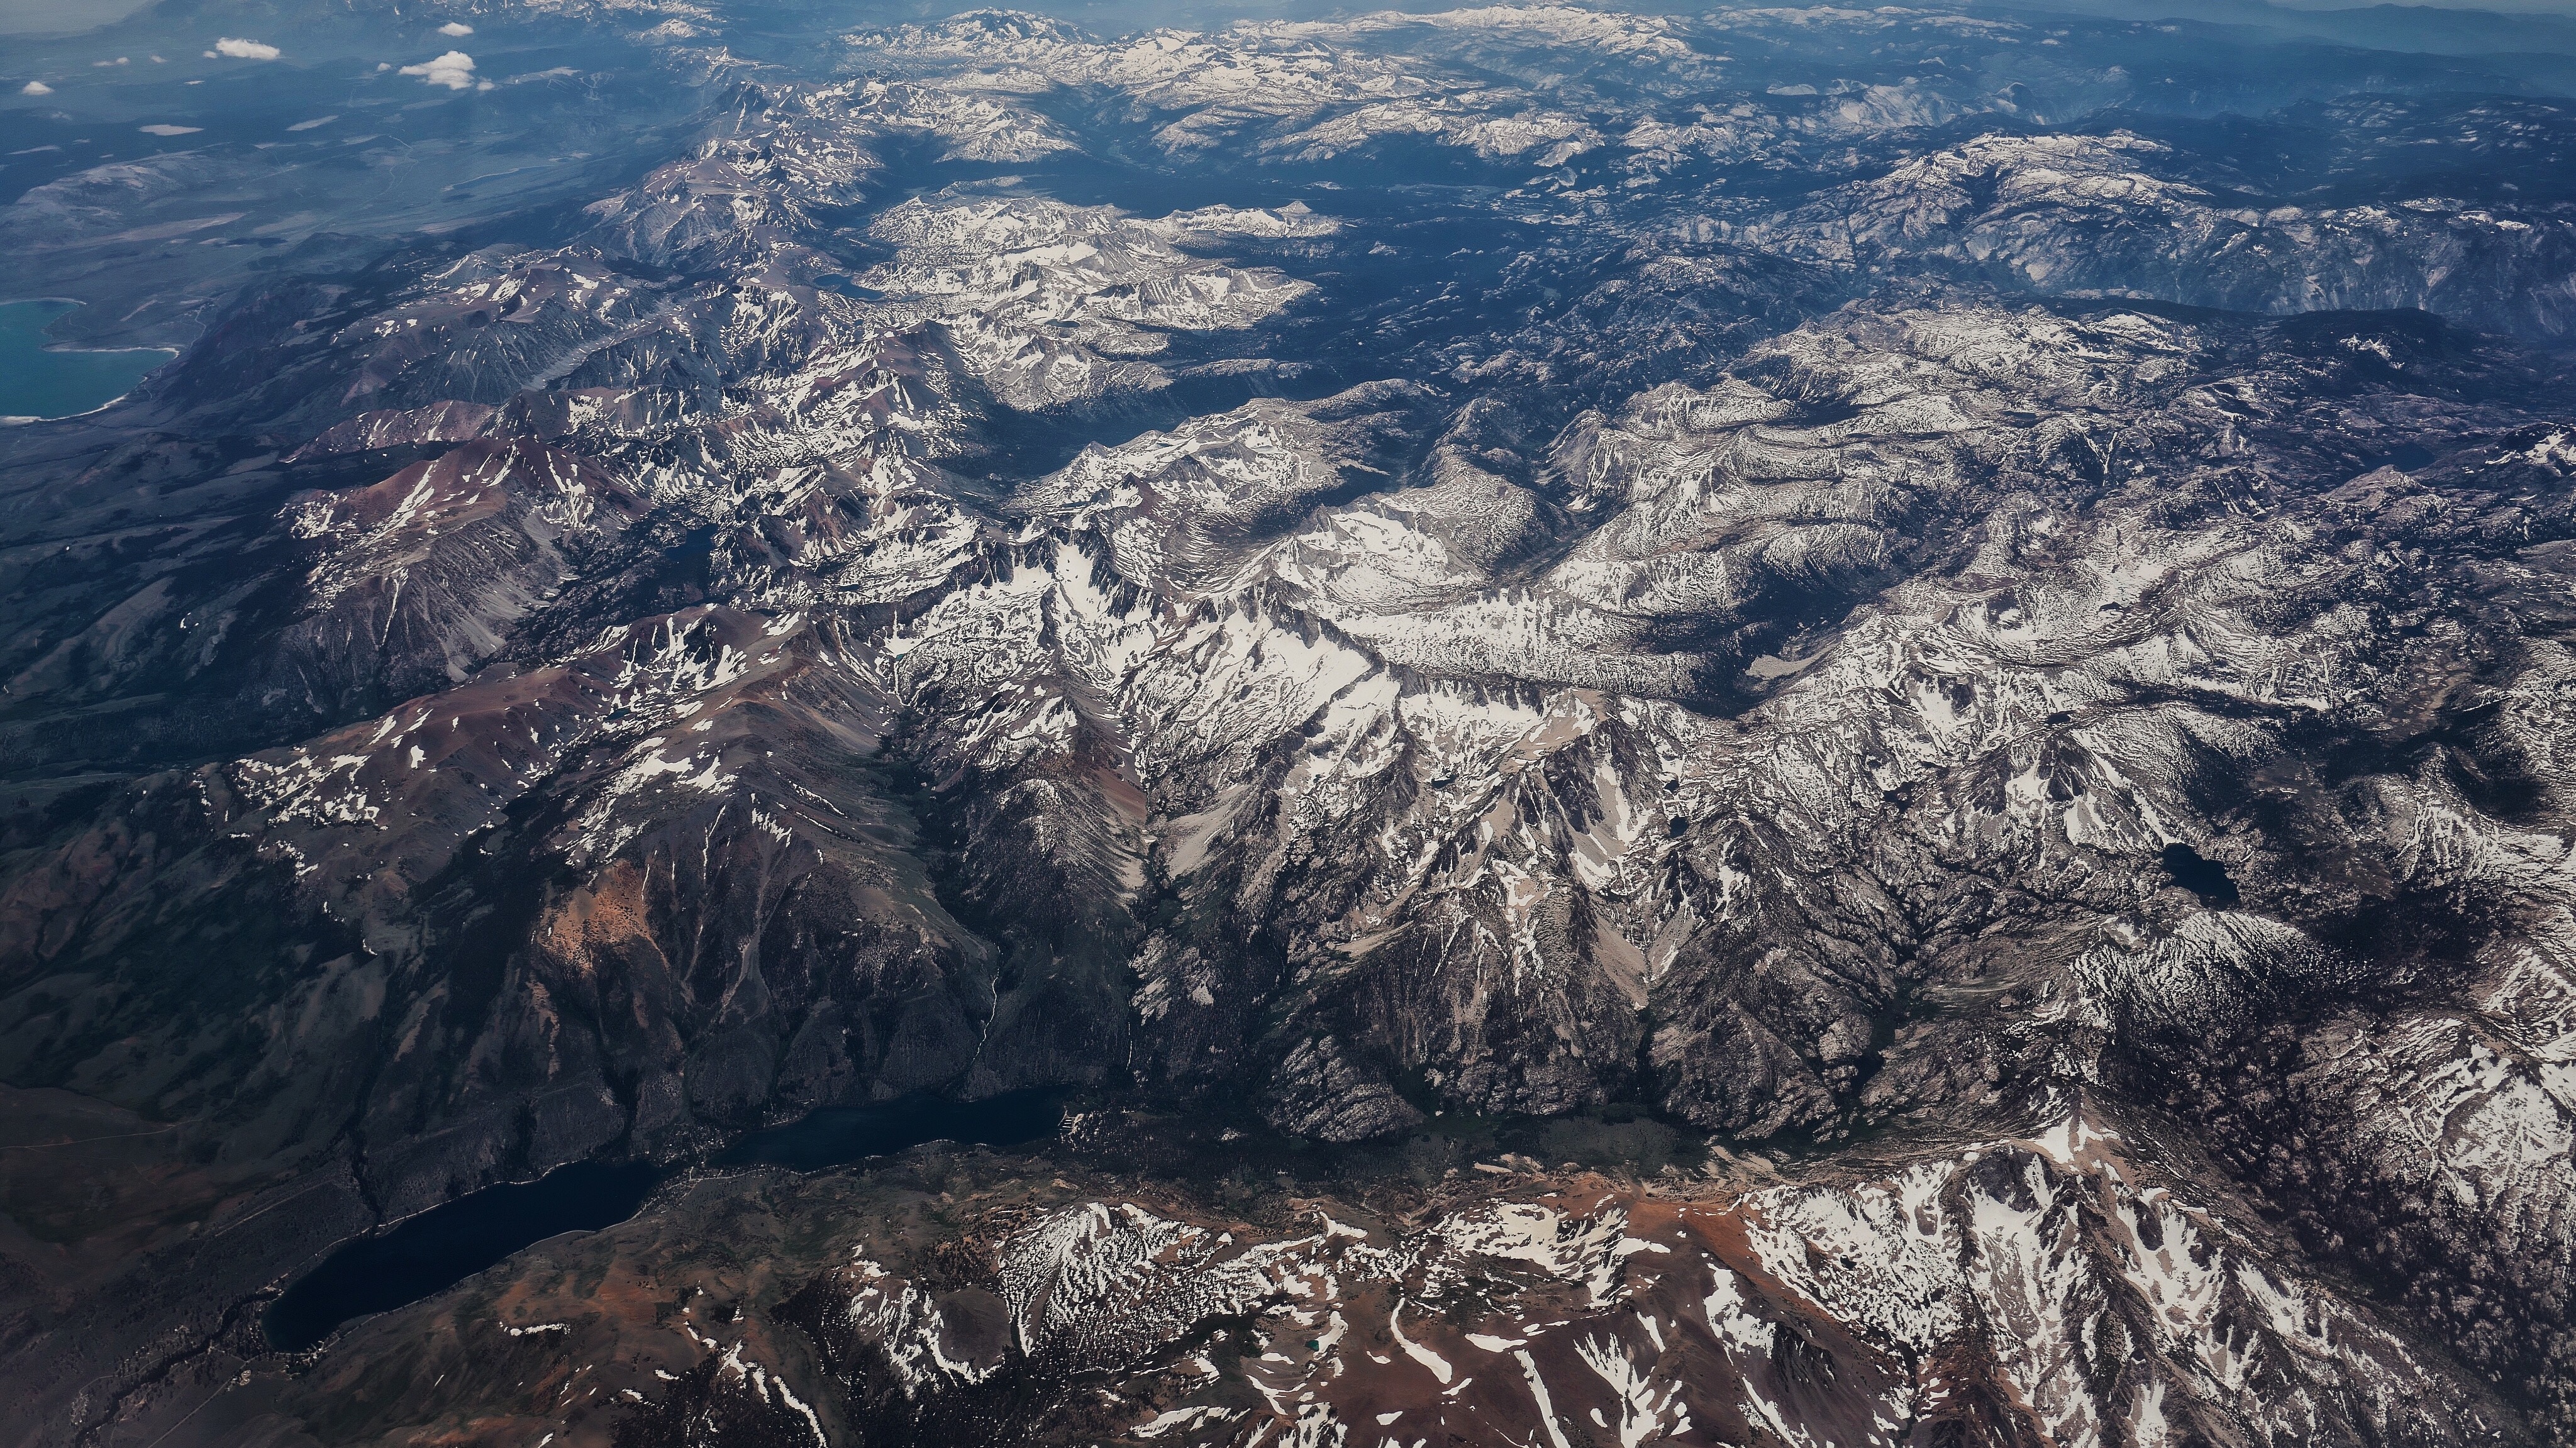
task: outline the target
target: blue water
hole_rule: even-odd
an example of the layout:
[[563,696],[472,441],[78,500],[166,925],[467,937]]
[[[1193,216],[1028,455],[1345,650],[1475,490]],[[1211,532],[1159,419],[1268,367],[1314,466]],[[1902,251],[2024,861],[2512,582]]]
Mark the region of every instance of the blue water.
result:
[[[407,1219],[383,1234],[345,1243],[288,1288],[263,1316],[262,1329],[272,1348],[301,1352],[319,1345],[344,1323],[411,1304],[443,1291],[536,1243],[567,1232],[596,1230],[628,1220],[668,1174],[651,1164],[579,1162],[558,1169],[533,1182],[491,1186]],[[921,1097],[864,1108],[820,1110],[788,1125],[748,1135],[715,1160],[722,1165],[773,1165],[811,1171],[942,1139],[993,1145],[1015,1144],[1055,1132],[1062,1109],[1051,1093],[1021,1092],[971,1103]]]
[[2165,868],[2178,884],[2198,895],[2206,907],[2213,908],[2235,905],[2241,899],[2239,888],[2221,865],[2206,859],[2188,844],[2176,843],[2163,848],[2161,860]]
[[262,1327],[272,1347],[298,1352],[316,1346],[346,1321],[404,1306],[452,1286],[534,1243],[568,1231],[595,1230],[624,1221],[638,1209],[662,1174],[649,1163],[610,1165],[584,1162],[565,1166],[534,1182],[489,1187],[410,1218],[382,1235],[349,1242],[292,1285],[267,1312]]
[[1062,1120],[1062,1107],[1054,1093],[1026,1091],[971,1102],[918,1098],[868,1107],[819,1109],[785,1126],[750,1134],[716,1159],[718,1165],[775,1165],[807,1171],[897,1151],[935,1139],[1003,1146],[1054,1134]]
[[173,353],[165,349],[88,351],[49,348],[44,329],[79,303],[59,298],[0,303],[0,419],[45,420],[77,415],[104,406],[129,392],[146,374],[169,360]]

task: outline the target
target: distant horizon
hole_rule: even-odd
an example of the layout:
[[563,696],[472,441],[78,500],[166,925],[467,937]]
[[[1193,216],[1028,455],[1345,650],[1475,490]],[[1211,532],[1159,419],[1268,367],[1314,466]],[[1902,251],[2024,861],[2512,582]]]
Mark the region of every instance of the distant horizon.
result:
[[466,1440],[519,1448],[1623,1448],[1742,1443],[2576,1444],[2576,272],[2576,0],[0,0],[0,24],[98,27],[0,44],[0,297],[1,352],[0,484],[0,1448],[314,1448]]
[[2272,8],[2313,13],[2389,9],[2429,9],[2483,11],[2503,15],[2537,15],[2565,18],[2576,17],[2576,0],[2364,0],[2363,4],[2349,0],[2243,0],[2249,9]]
[[[2064,9],[2072,13],[2132,12],[2144,17],[2176,13],[2181,10],[2239,8],[2253,21],[2265,10],[2285,10],[2312,14],[2389,9],[2435,9],[2576,19],[2576,0],[2202,0],[2177,6],[2173,0],[2110,0],[2090,7],[2079,0],[2028,0],[2013,7],[2039,10]],[[146,8],[154,0],[7,0],[0,4],[0,35],[71,37],[111,25]],[[959,0],[948,14],[984,7],[967,0]],[[1380,7],[1362,1],[1349,7],[1357,12]],[[1016,8],[1006,3],[995,8]]]
[[[72,36],[115,23],[143,8],[151,0],[8,0],[0,6],[0,35]],[[91,19],[87,25],[75,23],[82,18]]]
[[2361,24],[2397,19],[2391,12],[2441,11],[2493,17],[2497,20],[2562,21],[2576,19],[2576,0],[1986,0],[2018,11],[2041,12],[2049,11],[2135,19],[2186,18],[2215,23],[2332,25],[2337,17],[2351,17]]

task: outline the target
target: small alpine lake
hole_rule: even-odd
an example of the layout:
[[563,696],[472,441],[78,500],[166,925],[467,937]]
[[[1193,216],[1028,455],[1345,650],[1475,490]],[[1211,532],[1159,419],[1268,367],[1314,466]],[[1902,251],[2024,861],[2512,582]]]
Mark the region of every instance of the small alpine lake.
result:
[[[268,1309],[261,1325],[272,1348],[302,1352],[320,1345],[348,1321],[409,1305],[452,1287],[528,1246],[563,1233],[608,1228],[631,1218],[671,1172],[648,1163],[583,1161],[562,1166],[533,1181],[492,1185],[429,1209],[370,1236],[345,1242],[289,1287]],[[795,1122],[746,1135],[708,1164],[719,1167],[775,1165],[806,1172],[865,1160],[939,1139],[1004,1147],[1053,1134],[1063,1117],[1059,1098],[1050,1092],[1024,1091],[975,1101],[918,1096],[865,1107],[818,1110]]]

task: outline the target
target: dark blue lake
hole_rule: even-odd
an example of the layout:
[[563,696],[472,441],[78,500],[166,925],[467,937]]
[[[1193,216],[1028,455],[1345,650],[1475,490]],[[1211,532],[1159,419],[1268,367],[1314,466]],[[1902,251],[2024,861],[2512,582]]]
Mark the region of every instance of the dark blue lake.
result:
[[[270,1346],[289,1352],[311,1349],[348,1321],[409,1305],[451,1287],[536,1243],[567,1232],[596,1230],[628,1220],[669,1173],[650,1164],[580,1162],[559,1168],[536,1181],[492,1186],[414,1216],[378,1235],[345,1243],[288,1288],[266,1313],[261,1326]],[[1052,1093],[1030,1091],[971,1102],[919,1098],[867,1107],[817,1111],[791,1124],[748,1135],[712,1161],[716,1166],[775,1165],[808,1172],[939,1140],[1003,1146],[1051,1135],[1061,1120],[1061,1105]]]
[[268,1311],[262,1326],[270,1345],[293,1352],[315,1347],[346,1321],[404,1306],[442,1290],[549,1236],[610,1226],[632,1217],[663,1174],[648,1162],[611,1165],[584,1162],[565,1166],[533,1182],[492,1186],[407,1219],[381,1235],[348,1242],[290,1287]]
[[1017,1144],[1055,1133],[1063,1116],[1058,1095],[1044,1091],[1025,1091],[969,1102],[926,1097],[865,1107],[820,1109],[788,1125],[749,1134],[713,1160],[718,1165],[774,1165],[807,1172],[896,1151],[936,1139],[987,1145]]
[[39,299],[0,303],[0,419],[15,421],[47,420],[78,415],[104,406],[129,392],[144,376],[176,355],[167,349],[95,351],[61,349],[49,346],[44,329],[80,303],[63,299]]
[[2198,895],[2206,907],[2215,908],[2236,905],[2240,899],[2239,888],[2221,865],[2206,859],[2188,844],[2175,843],[2164,847],[2161,858],[2163,866],[2178,884]]

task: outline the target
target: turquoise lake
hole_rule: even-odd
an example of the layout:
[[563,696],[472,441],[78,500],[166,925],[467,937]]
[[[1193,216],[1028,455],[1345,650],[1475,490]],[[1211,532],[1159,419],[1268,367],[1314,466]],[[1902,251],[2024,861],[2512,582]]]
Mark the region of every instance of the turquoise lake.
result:
[[145,375],[175,354],[165,349],[98,351],[49,349],[43,329],[80,303],[55,298],[0,303],[0,419],[19,421],[61,418],[91,411],[124,395]]

